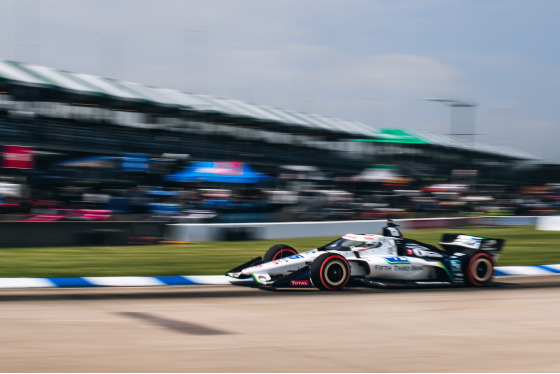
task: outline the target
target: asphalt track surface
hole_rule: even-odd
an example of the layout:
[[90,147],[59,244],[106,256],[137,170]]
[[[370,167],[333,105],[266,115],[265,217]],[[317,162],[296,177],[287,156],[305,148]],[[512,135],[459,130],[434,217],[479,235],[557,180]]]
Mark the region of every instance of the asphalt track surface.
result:
[[483,289],[433,287],[418,289],[375,289],[359,288],[336,292],[302,290],[273,292],[238,286],[191,286],[144,288],[34,289],[0,290],[0,372],[560,372],[560,276],[504,277]]

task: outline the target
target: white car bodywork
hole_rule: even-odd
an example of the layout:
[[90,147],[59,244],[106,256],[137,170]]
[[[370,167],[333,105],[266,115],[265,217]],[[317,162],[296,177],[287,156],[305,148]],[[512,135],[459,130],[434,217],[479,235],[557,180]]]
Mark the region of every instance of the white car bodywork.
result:
[[[421,258],[413,256],[398,256],[396,238],[375,234],[347,234],[342,237],[323,247],[283,258],[249,267],[237,272],[231,272],[227,275],[236,278],[252,278],[261,285],[270,285],[279,277],[287,275],[309,265],[322,254],[332,252],[344,257],[350,266],[350,277],[391,280],[429,281],[438,279],[438,272],[447,272],[446,268],[442,263],[443,256],[435,252],[429,251],[432,256],[428,258]],[[424,249],[418,248],[414,251],[428,252]]]

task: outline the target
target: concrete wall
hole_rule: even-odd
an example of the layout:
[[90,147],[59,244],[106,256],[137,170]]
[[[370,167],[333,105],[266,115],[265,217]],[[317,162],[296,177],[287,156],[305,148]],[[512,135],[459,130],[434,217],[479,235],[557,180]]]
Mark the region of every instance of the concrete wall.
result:
[[537,224],[537,229],[539,230],[550,231],[560,231],[560,216],[546,216],[542,217],[539,217]]
[[[239,240],[272,239],[313,237],[338,236],[348,233],[380,233],[386,222],[385,220],[360,220],[356,221],[316,222],[251,223],[237,224],[171,224],[166,226],[166,240],[190,242]],[[535,225],[537,217],[469,217],[465,218],[408,219],[396,221],[403,231],[428,228],[460,227],[470,225]]]
[[[380,233],[386,224],[386,220],[359,220],[357,221],[313,222],[242,223],[220,224],[168,224],[157,222],[125,222],[121,221],[87,222],[66,221],[56,222],[36,222],[6,221],[0,222],[0,245],[5,248],[92,245],[122,245],[134,243],[151,243],[162,239],[183,242],[226,241],[246,240],[338,236],[348,233]],[[459,227],[469,225],[536,225],[538,217],[485,217],[483,218],[448,218],[397,220],[403,231],[427,228]]]
[[309,222],[265,223],[227,224],[171,224],[166,227],[166,236],[167,240],[192,242],[209,241],[234,240],[269,239],[279,239],[283,238],[306,237],[340,236],[346,233],[373,233],[380,232],[386,221],[362,221]]
[[24,247],[74,246],[83,245],[123,245],[136,242],[148,241],[152,238],[162,239],[164,231],[164,225],[156,222],[117,222],[113,221],[93,222],[62,221],[58,222],[39,222],[5,221],[0,223],[0,246],[9,248]]

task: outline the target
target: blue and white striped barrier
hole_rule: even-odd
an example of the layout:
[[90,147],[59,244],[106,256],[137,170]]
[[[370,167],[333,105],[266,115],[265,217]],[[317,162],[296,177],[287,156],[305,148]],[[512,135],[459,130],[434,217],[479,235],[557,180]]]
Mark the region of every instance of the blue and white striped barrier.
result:
[[245,280],[238,280],[223,276],[201,275],[203,276],[158,276],[152,277],[130,276],[100,277],[53,278],[0,278],[0,288],[49,288],[56,287],[60,288],[69,287],[138,287],[161,286],[186,285],[224,285],[241,283]]
[[517,266],[495,267],[495,276],[530,276],[543,275],[560,274],[560,265],[537,265],[533,266]]
[[[203,275],[199,276],[160,276],[152,277],[130,276],[102,277],[51,278],[0,278],[0,289],[15,288],[61,288],[84,287],[139,287],[162,286],[189,285],[224,285],[244,283],[252,280],[237,280],[226,276],[210,275]],[[560,264],[556,265],[516,266],[495,267],[495,275],[499,277],[504,276],[531,276],[560,274]]]

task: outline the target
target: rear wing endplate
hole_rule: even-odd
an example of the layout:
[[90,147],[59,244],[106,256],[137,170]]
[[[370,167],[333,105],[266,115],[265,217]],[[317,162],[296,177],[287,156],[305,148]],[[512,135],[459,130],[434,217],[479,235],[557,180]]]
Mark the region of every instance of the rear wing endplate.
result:
[[487,238],[461,234],[443,234],[443,235],[439,244],[446,250],[454,250],[459,247],[486,251],[491,252],[497,252],[501,251],[505,241],[504,239]]

